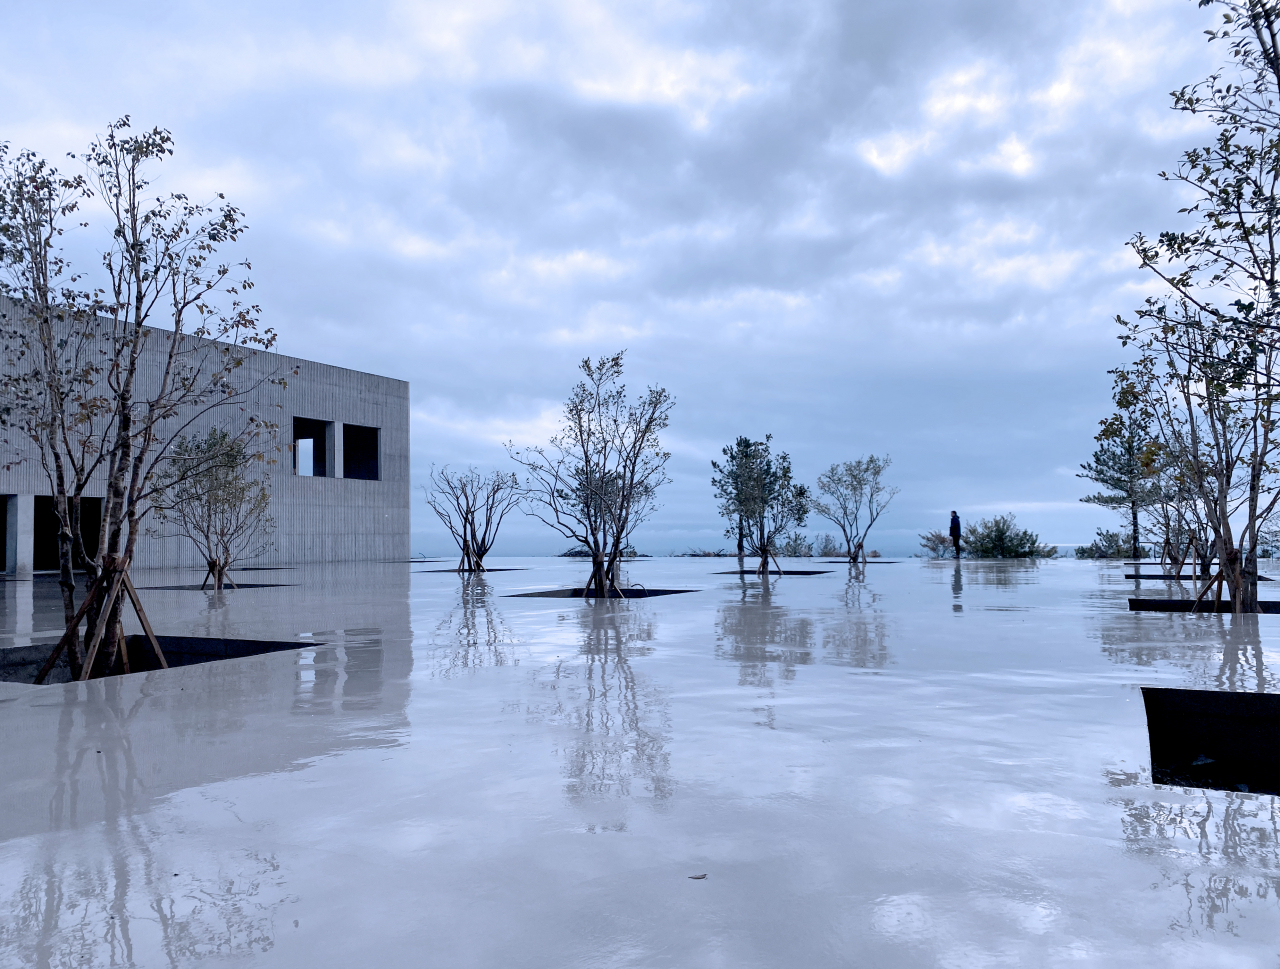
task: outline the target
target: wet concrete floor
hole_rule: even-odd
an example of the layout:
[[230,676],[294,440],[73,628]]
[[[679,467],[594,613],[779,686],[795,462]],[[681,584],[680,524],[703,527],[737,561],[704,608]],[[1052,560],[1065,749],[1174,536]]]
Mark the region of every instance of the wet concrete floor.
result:
[[[300,641],[300,650],[70,685],[4,688],[0,701],[0,966],[189,966],[207,960],[257,966],[603,967],[1268,966],[1280,960],[1280,818],[1275,797],[1152,786],[1140,685],[1276,692],[1280,618],[1129,613],[1122,565],[906,561],[865,571],[771,579],[716,575],[724,560],[639,560],[626,570],[631,583],[700,593],[597,602],[503,596],[583,584],[580,561],[496,560],[515,571],[468,579],[398,566],[291,570],[287,586],[211,593],[161,588],[141,593],[158,633]],[[0,646],[57,640],[56,587],[44,579],[3,585]],[[187,585],[186,573],[138,574],[138,586]],[[1178,596],[1177,584],[1142,581],[1140,595]]]

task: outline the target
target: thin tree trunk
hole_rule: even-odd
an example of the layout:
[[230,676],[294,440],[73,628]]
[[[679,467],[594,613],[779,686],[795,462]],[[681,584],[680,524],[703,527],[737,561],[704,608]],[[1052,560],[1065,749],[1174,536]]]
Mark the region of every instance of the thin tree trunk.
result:
[[593,590],[596,597],[607,596],[607,590],[604,555],[593,551],[592,556],[592,568],[591,575],[583,592],[584,598],[592,595]]
[[[70,628],[76,616],[74,568],[73,570],[74,548],[73,534],[78,528],[78,515],[74,514],[74,507],[65,492],[65,481],[62,476],[61,462],[57,459],[57,493],[54,499],[60,525],[58,538],[59,550],[59,585],[64,608],[63,628]],[[79,679],[82,664],[78,627],[73,633],[67,650],[72,679]]]
[[1138,527],[1139,511],[1137,501],[1131,504],[1131,545],[1132,557],[1134,561],[1140,560],[1140,553],[1138,533]]

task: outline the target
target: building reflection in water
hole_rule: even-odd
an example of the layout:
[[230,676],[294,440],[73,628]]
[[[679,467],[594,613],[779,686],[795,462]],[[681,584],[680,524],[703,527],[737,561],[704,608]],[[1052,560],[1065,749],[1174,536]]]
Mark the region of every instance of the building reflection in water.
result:
[[[175,840],[166,798],[197,796],[220,808],[217,782],[288,770],[336,751],[399,745],[408,731],[407,705],[413,661],[407,602],[380,599],[377,613],[388,625],[312,632],[299,650],[47,688],[36,701],[5,704],[6,747],[0,758],[4,781],[0,834],[0,964],[59,966],[189,964],[206,957],[252,955],[271,948],[278,914],[291,900],[287,875],[274,855],[213,846],[198,838]],[[212,603],[211,629],[224,622],[222,606]],[[301,600],[306,616],[335,619]]]
[[[674,792],[670,769],[670,726],[668,694],[635,668],[632,661],[652,653],[655,630],[642,601],[595,599],[583,603],[575,621],[580,625],[581,644],[576,659],[560,660],[539,672],[537,681],[549,701],[531,707],[527,713],[537,721],[570,728],[569,739],[560,750],[569,799],[581,803],[609,799],[646,797],[663,801]],[[605,824],[619,830],[625,827],[625,821],[616,818]]]
[[429,659],[431,665],[428,675],[446,677],[468,670],[486,667],[520,665],[516,648],[518,640],[496,607],[496,598],[491,587],[482,574],[462,574],[457,604],[434,629],[432,641],[435,646]]

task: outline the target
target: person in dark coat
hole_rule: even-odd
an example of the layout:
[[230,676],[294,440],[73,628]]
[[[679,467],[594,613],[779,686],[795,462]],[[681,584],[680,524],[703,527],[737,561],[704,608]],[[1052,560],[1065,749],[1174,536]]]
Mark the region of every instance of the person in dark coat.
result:
[[961,551],[960,541],[962,532],[961,523],[957,512],[953,510],[951,513],[950,528],[950,536],[952,540],[956,559],[960,559]]

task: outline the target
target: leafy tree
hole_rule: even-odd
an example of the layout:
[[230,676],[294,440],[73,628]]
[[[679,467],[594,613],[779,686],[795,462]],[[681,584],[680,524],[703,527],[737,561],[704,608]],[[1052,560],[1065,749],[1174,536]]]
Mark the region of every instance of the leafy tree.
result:
[[726,538],[736,538],[737,556],[741,563],[745,556],[747,535],[747,522],[743,510],[750,501],[746,491],[755,468],[757,443],[744,436],[739,436],[734,443],[722,449],[724,463],[711,462],[715,473],[712,483],[719,501],[719,514],[731,522],[725,533]]
[[882,458],[871,455],[854,461],[833,464],[818,477],[817,489],[828,500],[812,502],[812,510],[837,526],[845,540],[846,553],[850,561],[866,557],[864,549],[867,534],[900,489],[886,485],[882,479],[883,472],[893,463],[888,455]]
[[438,471],[433,467],[429,473],[431,488],[423,488],[428,505],[450,532],[461,553],[457,572],[483,572],[483,558],[492,547],[504,516],[518,504],[523,495],[516,475],[496,472],[484,477],[470,466],[466,472],[450,472],[446,466]]
[[1118,413],[1102,423],[1102,429],[1095,439],[1100,443],[1089,462],[1081,465],[1082,473],[1077,476],[1099,483],[1107,490],[1080,499],[1120,512],[1128,518],[1132,558],[1139,557],[1139,516],[1142,511],[1158,502],[1161,489],[1153,477],[1160,450],[1159,444],[1151,438],[1148,426],[1129,391],[1125,388],[1117,398],[1121,408]]
[[[163,494],[173,486],[172,447],[224,407],[245,404],[262,385],[283,382],[283,377],[251,363],[257,352],[274,346],[275,333],[259,328],[259,308],[244,301],[253,282],[237,275],[249,264],[221,262],[219,249],[238,241],[246,229],[241,211],[220,196],[206,205],[179,193],[157,194],[151,184],[154,167],[174,152],[171,134],[159,128],[133,135],[127,116],[109,126],[82,157],[87,173],[80,184],[60,179],[46,168],[37,173],[33,156],[27,156],[25,173],[39,175],[25,201],[14,195],[12,177],[5,180],[4,259],[24,312],[6,337],[10,352],[6,365],[6,403],[17,409],[48,405],[52,418],[45,423],[67,439],[42,446],[41,460],[57,465],[52,449],[60,449],[65,479],[54,502],[62,522],[59,552],[76,543],[74,451],[92,446],[92,463],[107,483],[97,556],[85,561],[91,595],[67,624],[67,632],[54,649],[49,666],[67,645],[75,668],[78,617],[83,613],[91,633],[80,678],[108,673],[118,658],[125,664],[119,597],[126,592],[139,610],[128,576],[138,541]],[[53,267],[44,254],[56,240],[58,225],[91,193],[105,222],[101,275],[88,296],[53,284],[58,273],[71,283],[81,279],[62,262]],[[253,415],[234,440],[243,443],[274,432],[274,425]],[[13,362],[46,353],[49,344],[59,349],[54,360],[33,366]],[[143,361],[161,360],[153,375]],[[184,473],[194,475],[202,469],[189,462]]]
[[610,596],[610,585],[616,588],[619,563],[636,528],[656,510],[656,490],[669,480],[664,470],[671,453],[662,450],[658,434],[667,428],[674,399],[664,388],[652,387],[635,400],[628,400],[622,380],[623,352],[596,360],[584,359],[579,366],[586,379],[577,384],[566,403],[560,429],[547,447],[507,448],[510,455],[529,473],[525,489],[529,513],[590,552],[593,567],[583,595]]
[[977,524],[966,523],[963,535],[964,555],[973,558],[1050,558],[1056,556],[1057,550],[1055,546],[1040,544],[1038,536],[1028,530],[1018,528],[1013,513],[980,520]]
[[1190,198],[1181,210],[1195,221],[1187,231],[1166,231],[1153,240],[1139,233],[1130,243],[1145,267],[1164,284],[1164,293],[1149,298],[1130,320],[1117,317],[1124,329],[1121,340],[1137,349],[1137,360],[1115,373],[1133,389],[1160,443],[1183,458],[1187,483],[1197,494],[1237,614],[1256,612],[1259,533],[1280,500],[1277,482],[1279,356],[1276,337],[1280,323],[1280,206],[1276,200],[1280,175],[1280,116],[1275,108],[1280,91],[1280,14],[1274,0],[1202,0],[1225,9],[1221,29],[1209,32],[1211,41],[1225,41],[1233,66],[1173,93],[1174,109],[1207,117],[1217,130],[1210,142],[1186,151],[1174,170],[1160,174]]
[[237,562],[256,558],[271,548],[275,523],[268,513],[271,497],[267,478],[252,473],[253,468],[261,466],[260,455],[252,454],[245,442],[216,427],[202,437],[181,437],[171,449],[169,468],[161,475],[164,490],[156,503],[157,520],[173,526],[196,546],[208,566],[205,582],[212,578],[215,592],[221,592],[231,567]]
[[[806,486],[794,483],[789,455],[784,452],[774,457],[771,450],[771,435],[766,435],[764,441],[754,441],[741,437],[723,452],[727,460],[724,465],[712,460],[713,474],[712,483],[720,503],[721,515],[738,524],[742,529],[746,551],[760,558],[759,572],[768,573],[768,557],[776,555],[779,541],[791,528],[803,526],[809,513],[810,495]],[[733,537],[732,525],[725,536]]]
[[1213,544],[1199,491],[1192,485],[1186,456],[1162,447],[1154,467],[1152,480],[1156,489],[1155,502],[1146,509],[1154,538],[1160,542],[1162,559],[1168,559],[1175,572],[1180,572],[1186,559],[1194,555],[1198,561],[1202,575],[1209,576]]
[[[7,145],[0,143],[0,291],[11,301],[0,316],[5,368],[0,376],[0,423],[19,434],[35,453],[47,478],[58,518],[59,578],[65,625],[70,627],[76,614],[74,568],[88,560],[81,531],[80,502],[94,475],[102,468],[113,421],[103,385],[103,370],[110,358],[107,336],[91,296],[75,287],[80,280],[63,254],[60,240],[89,193],[84,175],[65,176],[33,152],[22,151],[9,158]],[[73,679],[82,673],[78,623],[66,650]],[[23,462],[26,455],[18,454],[8,466]]]

